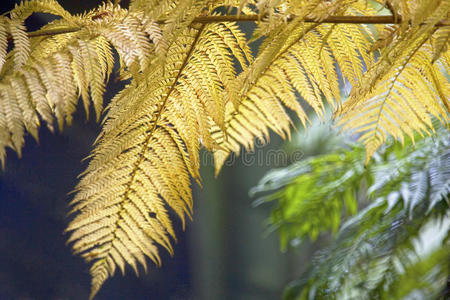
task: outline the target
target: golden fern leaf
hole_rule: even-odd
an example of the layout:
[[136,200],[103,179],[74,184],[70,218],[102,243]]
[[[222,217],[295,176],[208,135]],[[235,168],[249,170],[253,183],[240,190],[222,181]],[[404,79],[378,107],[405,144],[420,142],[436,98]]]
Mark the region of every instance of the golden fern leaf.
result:
[[442,53],[448,50],[448,48],[450,41],[450,26],[444,26],[443,28],[439,28],[436,32],[432,40],[433,50],[433,56],[432,61],[433,63],[437,61],[440,57]]
[[39,119],[37,115],[33,104],[30,96],[27,89],[26,82],[23,77],[17,77],[15,78],[11,78],[9,82],[10,86],[12,87],[11,94],[16,100],[22,114],[21,119],[26,130],[38,141],[38,135]]
[[376,149],[383,144],[389,134],[402,142],[405,133],[414,140],[414,130],[423,133],[429,133],[433,128],[430,116],[431,115],[448,122],[447,114],[443,108],[450,95],[448,87],[440,84],[447,79],[431,63],[431,50],[429,45],[424,45],[422,49],[417,51],[415,55],[406,63],[397,64],[398,71],[394,71],[386,75],[386,78],[394,78],[381,81],[366,98],[369,99],[357,105],[341,119],[341,123],[345,123],[344,128],[363,133],[360,139],[365,143],[367,151],[367,160],[371,157]]
[[157,20],[161,18],[165,15],[169,13],[174,6],[176,6],[177,2],[176,0],[131,0],[129,5],[130,11],[143,11],[145,15],[149,17],[150,19]]
[[378,37],[375,43],[372,44],[370,50],[373,51],[382,50],[392,43],[394,38],[396,37],[399,27],[398,25],[394,25],[388,24],[378,32]]
[[[2,17],[2,23],[5,29],[0,31],[0,39],[5,43],[6,28],[10,33],[15,47],[7,56],[0,75],[0,83],[9,87],[1,101],[13,101],[13,103],[3,105],[7,110],[4,115],[8,119],[6,123],[11,141],[1,143],[13,147],[20,155],[20,149],[23,145],[24,128],[38,139],[39,118],[45,121],[50,129],[53,129],[53,121],[55,116],[61,130],[65,122],[70,125],[81,94],[87,117],[89,117],[89,108],[92,103],[98,120],[103,109],[103,96],[105,89],[105,81],[109,79],[114,63],[113,51],[111,45],[115,47],[125,64],[121,67],[125,74],[137,74],[145,70],[151,63],[152,58],[156,57],[155,48],[164,46],[158,26],[140,19],[140,15],[131,13],[123,9],[113,8],[112,4],[105,4],[81,17],[71,16],[53,1],[31,1],[22,3],[10,13],[12,19]],[[23,25],[23,19],[29,16],[33,11],[54,13],[64,17],[43,27],[37,33],[80,26],[76,33],[71,31],[55,36],[39,36],[29,39]],[[11,114],[18,109],[21,114]],[[20,93],[16,90],[20,87]]]
[[[264,60],[271,55],[267,54],[267,56],[262,55],[257,58],[247,72],[240,75],[236,80],[236,85],[240,86],[245,96],[235,108],[231,102],[227,104],[225,119],[225,127],[223,132],[217,128],[211,133],[214,139],[221,147],[214,151],[216,175],[231,152],[239,153],[240,145],[244,145],[248,150],[252,150],[255,137],[263,140],[268,138],[268,130],[269,128],[284,137],[289,135],[290,118],[285,111],[281,103],[283,101],[296,111],[304,123],[306,116],[301,107],[297,102],[292,87],[289,83],[285,84],[286,77],[294,72],[298,72],[294,75],[302,74],[300,69],[293,69],[289,63],[280,63],[280,65],[273,64],[268,67],[269,64]],[[251,82],[255,76],[259,76],[257,83],[253,86],[247,85],[244,78],[248,78],[247,82]],[[265,48],[266,53],[273,53],[278,48],[269,46]],[[283,43],[289,34],[279,35],[278,43]],[[291,25],[293,29],[298,24],[294,21]],[[296,57],[292,57],[290,61],[295,61]],[[302,29],[303,34],[309,31]],[[282,68],[288,65],[287,71]],[[312,30],[313,26],[310,26],[308,30]],[[303,37],[300,33],[299,40]],[[264,66],[268,69],[263,70]]]
[[6,18],[2,17],[0,17],[0,75],[4,62],[5,64],[6,59],[8,44],[8,27],[6,22]]
[[434,11],[442,0],[411,0],[407,1],[401,0],[389,0],[386,1],[391,9],[394,16],[401,18],[401,31],[407,31],[411,25],[416,26],[420,25],[426,18],[429,11]]
[[66,20],[72,19],[72,15],[61,6],[57,1],[53,0],[29,0],[27,1],[23,1],[22,0],[20,4],[16,4],[14,8],[10,13],[11,19],[17,19],[23,21],[28,18],[31,14],[36,13],[46,13],[59,16]]
[[[0,144],[7,146],[11,146],[18,154],[20,158],[21,154],[21,149],[24,143],[24,127],[22,119],[22,115],[18,104],[13,94],[13,91],[7,86],[2,86],[0,90],[1,100],[1,108],[3,112],[2,117],[4,117],[4,121],[1,123],[5,124],[7,135],[1,136],[6,139]],[[4,166],[4,155],[1,159]],[[2,150],[2,154],[6,154],[4,150]]]
[[[151,55],[154,49],[155,45],[152,45],[149,37],[143,26],[135,15],[131,14],[127,14],[121,19],[116,18],[108,22],[103,21],[98,31],[105,36],[117,50],[121,58],[130,69],[135,74],[150,64]],[[125,14],[125,11],[121,11],[121,14]],[[155,30],[151,32],[157,32]]]
[[69,12],[68,12],[61,7],[57,1],[53,0],[31,0],[29,1],[23,1],[14,7],[15,8],[9,12],[10,18],[11,19],[5,18],[9,24],[9,31],[13,39],[15,48],[14,50],[15,70],[19,69],[27,60],[30,53],[30,42],[26,33],[26,29],[23,23],[32,13],[47,13],[60,16],[67,21],[73,19]]
[[69,242],[73,242],[73,249],[88,261],[94,261],[91,268],[92,282],[92,297],[96,294],[105,280],[113,275],[117,266],[123,271],[127,263],[138,273],[138,263],[146,267],[145,255],[160,265],[157,243],[172,253],[169,235],[175,238],[174,231],[168,216],[167,207],[172,208],[184,223],[184,214],[191,216],[192,204],[189,175],[199,180],[199,154],[200,142],[211,150],[215,145],[210,135],[214,126],[222,128],[226,102],[232,105],[232,95],[236,93],[234,85],[235,71],[233,55],[246,67],[246,57],[250,54],[243,35],[234,23],[218,23],[185,30],[169,47],[163,64],[156,64],[146,70],[139,80],[133,79],[131,84],[116,96],[108,107],[108,114],[89,165],[76,189],[77,193],[72,202],[74,217],[67,230],[72,232]]
[[[322,115],[324,109],[322,95],[333,108],[340,98],[339,82],[335,64],[340,68],[342,75],[354,85],[358,84],[363,75],[364,69],[374,64],[375,59],[370,50],[371,33],[366,26],[341,24],[337,25],[319,24],[306,25],[302,23],[302,18],[313,15],[318,18],[322,15],[326,16],[331,13],[320,6],[321,12],[314,11],[319,5],[319,1],[308,10],[302,11],[303,17],[285,24],[285,28],[267,32],[276,35],[267,37],[270,42],[263,42],[260,52],[248,71],[241,75],[236,84],[242,83],[241,89],[242,103],[236,108],[227,107],[224,133],[217,129],[213,131],[213,137],[221,147],[214,152],[216,171],[216,175],[231,152],[239,154],[241,144],[248,150],[252,150],[255,138],[268,139],[268,128],[283,136],[289,136],[290,121],[283,107],[287,107],[295,112],[305,127],[308,119],[303,107],[297,102],[296,91],[317,114]],[[344,0],[339,8],[352,14],[359,12],[359,6],[343,5]],[[332,11],[336,10],[335,6],[325,5]],[[267,31],[267,27],[256,34]]]
[[96,47],[97,43],[92,43],[80,40],[79,41],[79,47],[84,64],[84,69],[86,73],[86,79],[89,84],[91,95],[95,110],[96,114],[97,120],[100,118],[100,114],[103,108],[103,96],[105,89],[105,83],[106,67],[102,71],[101,64],[98,63],[99,57],[102,58],[97,51]]
[[[71,209],[75,216],[67,228],[74,251],[91,263],[92,286],[91,299],[96,294],[106,279],[114,274],[117,267],[123,272],[128,264],[138,273],[140,263],[146,270],[146,256],[159,265],[158,244],[172,253],[171,239],[176,237],[168,214],[169,206],[184,222],[185,214],[191,217],[192,205],[190,176],[199,181],[199,150],[202,145],[214,152],[217,173],[231,152],[239,153],[241,146],[252,151],[255,139],[268,140],[270,130],[289,139],[291,121],[285,108],[294,111],[304,126],[308,121],[305,105],[322,116],[325,101],[338,111],[343,128],[361,132],[370,156],[389,134],[402,141],[404,133],[412,137],[415,131],[422,133],[432,130],[431,115],[447,123],[450,87],[447,79],[450,64],[447,29],[435,26],[449,15],[450,0],[377,0],[378,4],[386,5],[401,22],[381,38],[378,46],[374,47],[372,26],[344,24],[321,24],[329,16],[359,16],[376,14],[366,0],[307,1],[253,0],[187,0],[132,0],[128,10],[109,2],[80,16],[72,16],[53,0],[21,2],[8,17],[0,17],[0,161],[4,163],[5,147],[11,147],[20,154],[26,131],[37,139],[41,119],[51,128],[55,116],[61,129],[65,121],[70,124],[80,96],[88,114],[92,101],[97,119],[103,110],[103,94],[114,64],[113,47],[117,52],[120,63],[120,77],[132,80],[111,102],[88,167],[76,189]],[[254,60],[244,35],[235,23],[223,22],[206,25],[203,16],[217,17],[216,11],[234,8],[259,19],[252,40],[264,37]],[[62,17],[33,34],[38,37],[28,38],[22,21],[34,12],[48,12]],[[353,89],[349,99],[341,107],[339,81],[348,81]],[[12,37],[15,48],[8,54],[8,34]],[[38,34],[52,31],[62,33],[51,37]],[[375,63],[374,48],[379,48],[381,56]],[[297,101],[298,94],[306,101],[304,106]]]
[[52,127],[53,119],[53,113],[49,101],[46,96],[46,91],[41,82],[38,74],[36,70],[32,68],[28,68],[20,72],[25,79],[27,87],[30,93],[33,106],[36,110],[39,115],[47,124],[50,130],[53,130],[53,125]]
[[9,20],[9,30],[11,34],[14,44],[14,48],[13,53],[15,65],[15,70],[20,69],[27,61],[30,54],[30,42],[27,35],[25,26],[23,25],[23,21],[17,20]]
[[[448,107],[448,91],[445,77],[436,66],[432,65],[433,53],[429,42],[436,29],[435,25],[447,15],[450,7],[450,1],[443,1],[439,6],[433,6],[436,10],[426,10],[426,17],[424,12],[413,14],[411,18],[415,18],[422,23],[411,25],[409,29],[400,31],[395,42],[382,51],[382,57],[373,67],[367,71],[362,80],[364,84],[353,88],[349,99],[338,113],[341,118],[339,123],[343,128],[362,133],[361,139],[367,147],[367,161],[384,142],[390,134],[402,142],[404,133],[413,138],[414,130],[423,133],[429,133],[433,131],[430,115],[437,117],[444,122],[448,122],[447,114],[442,107]],[[410,6],[411,11],[415,13],[414,6]]]

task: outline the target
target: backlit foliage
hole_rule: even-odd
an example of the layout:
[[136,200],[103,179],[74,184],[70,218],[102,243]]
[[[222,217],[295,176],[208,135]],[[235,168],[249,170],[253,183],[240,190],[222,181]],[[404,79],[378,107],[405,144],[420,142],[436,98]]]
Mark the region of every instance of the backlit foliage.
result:
[[[384,146],[364,169],[364,151],[357,145],[349,144],[329,153],[308,158],[287,168],[272,171],[264,177],[252,192],[264,193],[259,202],[276,201],[270,220],[271,227],[280,233],[281,247],[296,246],[307,237],[314,239],[330,230],[337,233],[330,246],[317,252],[311,267],[300,279],[291,283],[285,291],[284,299],[437,299],[446,286],[449,273],[450,250],[449,245],[450,213],[450,135],[448,130],[437,125],[436,136],[419,139],[414,147],[410,139],[406,139],[404,147],[395,142]],[[368,206],[356,213],[357,206],[362,203]]]
[[[231,152],[238,153],[242,147],[252,150],[255,139],[268,140],[270,130],[289,138],[292,122],[289,116],[292,110],[305,127],[309,121],[305,111],[312,110],[321,117],[326,106],[331,107],[338,122],[344,128],[361,134],[368,160],[390,135],[401,141],[417,132],[428,134],[433,132],[432,116],[448,124],[450,86],[447,79],[450,67],[448,16],[450,0],[377,1],[361,0],[294,0],[284,1],[262,0],[161,0],[132,0],[128,8],[109,2],[81,15],[71,15],[54,0],[23,1],[7,15],[0,16],[0,159],[4,165],[7,146],[20,155],[26,132],[37,138],[41,122],[53,130],[55,120],[60,129],[70,123],[80,97],[87,115],[92,105],[97,119],[102,117],[105,85],[111,76],[129,81],[126,87],[112,99],[105,111],[101,132],[72,202],[73,219],[68,226],[73,249],[92,264],[92,297],[96,294],[105,280],[114,274],[117,267],[123,272],[128,264],[138,273],[139,264],[146,268],[146,256],[159,265],[158,244],[172,253],[171,238],[175,238],[168,212],[169,206],[183,221],[192,214],[191,177],[199,182],[199,149],[203,147],[214,152],[217,173]],[[23,22],[31,13],[47,12],[60,18],[29,34]],[[357,22],[333,21],[333,17],[361,17],[369,19],[380,14],[392,15],[388,24],[367,25],[364,20]],[[220,18],[232,15],[256,22],[256,27],[248,40],[239,24]],[[351,88],[348,101],[341,101],[340,88],[343,84]],[[116,52],[120,66],[118,74],[113,74]],[[253,52],[249,44],[255,41],[262,42]]]

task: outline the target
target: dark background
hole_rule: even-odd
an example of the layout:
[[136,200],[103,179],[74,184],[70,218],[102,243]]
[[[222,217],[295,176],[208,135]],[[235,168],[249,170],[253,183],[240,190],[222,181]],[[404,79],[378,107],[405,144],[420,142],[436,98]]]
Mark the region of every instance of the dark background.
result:
[[[203,190],[194,184],[194,198],[195,202],[194,221],[187,224],[186,232],[182,232],[179,222],[175,222],[178,240],[174,246],[175,254],[172,258],[161,248],[163,266],[159,269],[149,262],[149,272],[138,277],[129,268],[124,278],[119,272],[105,284],[95,299],[279,299],[284,286],[298,274],[298,269],[306,265],[306,260],[292,254],[280,254],[276,234],[265,236],[264,221],[269,214],[270,206],[253,208],[248,191],[272,165],[244,166],[241,160],[223,170],[215,181],[210,158],[206,160],[201,170],[203,177]],[[0,299],[86,299],[89,293],[90,284],[89,267],[81,258],[72,255],[70,247],[64,244],[68,236],[63,234],[67,221],[67,205],[71,198],[68,194],[77,183],[77,176],[85,169],[85,163],[80,161],[89,154],[93,142],[99,131],[99,126],[93,121],[86,121],[83,109],[79,109],[72,126],[59,133],[50,133],[45,127],[41,128],[39,145],[28,135],[21,160],[13,151],[8,151],[6,170],[0,173]],[[95,7],[100,1],[58,1],[72,13]],[[49,16],[41,15],[27,21],[28,30],[34,30],[47,22]],[[124,84],[110,83],[106,98],[110,98]],[[11,9],[16,1],[1,0],[0,9],[2,13]],[[281,141],[275,137],[270,145],[272,149],[281,146]]]

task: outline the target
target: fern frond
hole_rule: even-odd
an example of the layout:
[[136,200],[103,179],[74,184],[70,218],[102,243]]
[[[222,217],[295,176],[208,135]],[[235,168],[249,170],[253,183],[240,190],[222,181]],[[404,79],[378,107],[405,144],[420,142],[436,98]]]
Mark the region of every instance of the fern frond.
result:
[[[125,14],[125,10],[120,12],[123,18],[108,22],[102,23],[99,29],[101,34],[105,36],[117,50],[122,60],[124,60],[126,66],[130,67],[131,71],[136,73],[149,65],[155,45],[152,45],[148,34],[147,33],[149,27],[145,27],[139,20],[137,15],[129,14]],[[157,26],[153,26],[153,29],[149,32],[154,36],[158,36]]]
[[161,18],[166,14],[170,13],[171,9],[178,3],[174,0],[161,0],[163,1],[155,0],[131,0],[129,6],[131,11],[143,11],[150,19],[157,20]]
[[[429,235],[428,230],[434,228],[434,234],[441,237],[438,246],[446,249],[445,240],[448,233],[448,202],[450,177],[446,168],[450,162],[449,135],[447,129],[438,127],[435,139],[428,137],[418,140],[414,148],[411,144],[402,148],[397,144],[387,145],[367,167],[363,167],[363,149],[359,147],[310,158],[295,165],[268,174],[254,191],[271,192],[262,200],[279,201],[271,217],[271,224],[279,230],[283,248],[320,228],[325,231],[335,219],[339,223],[344,203],[350,207],[357,202],[356,195],[367,190],[359,185],[361,180],[369,183],[368,194],[377,200],[340,226],[338,239],[329,247],[316,256],[312,269],[306,273],[304,279],[286,290],[285,299],[307,299],[313,295],[326,298],[379,298],[387,292],[399,289],[398,283],[405,281],[409,270],[425,265],[430,249],[423,251],[428,245],[421,240]],[[439,281],[429,280],[423,281],[431,269],[424,269],[412,279],[409,285],[402,286],[403,290],[416,288],[429,297],[440,291],[448,274],[446,267],[435,260],[431,268],[439,268]],[[346,161],[349,156],[357,160],[347,164],[342,174],[338,166]],[[337,203],[332,205],[335,194]],[[339,154],[343,160],[334,157]]]
[[38,141],[38,133],[39,119],[36,113],[35,107],[27,90],[26,82],[25,82],[24,78],[19,77],[17,78],[11,79],[9,83],[12,88],[12,93],[22,113],[22,117],[23,123],[27,131],[30,132],[33,137]]
[[[60,129],[71,122],[81,96],[87,117],[92,105],[98,121],[103,111],[103,96],[117,56],[120,65],[118,78],[130,80],[127,86],[111,100],[88,167],[76,189],[72,210],[75,215],[68,228],[73,249],[92,264],[92,297],[96,294],[105,280],[119,268],[123,273],[129,264],[137,273],[141,265],[146,269],[146,256],[159,265],[158,244],[172,253],[171,239],[176,237],[167,213],[170,207],[184,221],[186,215],[191,216],[192,204],[190,177],[199,181],[199,147],[214,151],[217,173],[230,153],[239,153],[241,146],[252,151],[255,139],[268,140],[270,129],[284,138],[289,138],[292,122],[288,110],[294,112],[305,127],[308,122],[308,109],[323,117],[325,105],[339,110],[342,125],[363,134],[369,156],[391,135],[400,140],[406,134],[412,138],[417,130],[422,134],[433,131],[432,116],[447,124],[450,86],[447,79],[450,67],[447,30],[441,24],[448,14],[450,0],[375,1],[390,8],[398,23],[375,43],[376,30],[388,27],[344,24],[322,24],[323,20],[335,16],[372,16],[377,13],[367,0],[306,1],[252,0],[161,0],[132,0],[128,10],[109,2],[81,15],[71,15],[54,0],[23,1],[6,17],[0,17],[0,159],[3,164],[6,146],[20,153],[27,131],[37,140],[40,123],[44,121],[51,130],[56,119]],[[331,196],[342,182],[355,182],[364,171],[359,163],[356,170],[346,172],[335,155],[328,162],[330,177],[339,174],[340,180],[329,180],[327,187],[331,198],[326,207],[336,211],[328,223],[315,222],[310,236],[315,237],[319,231],[338,228],[342,206]],[[438,206],[448,189],[444,179],[430,170],[413,179],[422,183],[411,187],[415,195],[407,206],[413,211],[428,186],[420,179],[432,177],[441,184],[432,201]],[[247,20],[259,20],[249,42],[237,23],[218,21],[219,12],[228,11],[252,15]],[[27,35],[23,22],[33,12],[44,12],[62,17]],[[342,105],[340,88],[342,83],[352,86],[351,98]],[[262,42],[254,59],[247,43],[261,38]],[[348,197],[348,205],[354,208],[354,198],[337,190],[335,195]],[[310,187],[323,179],[311,175],[306,182]],[[9,38],[14,43],[13,49],[7,54]],[[321,168],[310,160],[308,167]],[[301,232],[304,236],[309,229],[305,227]],[[299,94],[306,101],[299,103]]]
[[[271,195],[262,197],[256,202],[260,203],[277,199],[278,203],[271,213],[271,227],[279,232],[281,248],[285,249],[294,241],[301,240],[308,236],[311,240],[315,240],[320,233],[330,230],[337,232],[341,223],[342,215],[356,214],[357,204],[356,192],[366,171],[361,161],[363,154],[363,148],[359,147],[349,151],[343,151],[325,156],[313,157],[291,166],[287,169],[283,169],[269,173],[259,182],[258,186],[251,190],[251,194],[263,192]],[[320,189],[315,188],[320,185]]]
[[[126,74],[139,75],[150,65],[156,56],[155,48],[164,48],[164,43],[161,39],[161,32],[156,24],[141,20],[140,16],[119,8],[113,8],[111,4],[104,5],[84,16],[71,16],[59,7],[54,5],[54,1],[31,1],[22,3],[11,12],[12,19],[2,17],[2,23],[11,34],[15,46],[10,55],[6,56],[6,61],[2,69],[1,78],[2,84],[9,86],[11,91],[15,91],[19,84],[23,92],[14,99],[19,99],[19,109],[22,113],[22,120],[17,113],[13,119],[8,112],[8,128],[15,131],[11,136],[15,142],[3,144],[10,145],[20,154],[24,131],[18,130],[23,127],[37,139],[38,137],[39,118],[45,121],[51,130],[55,116],[61,130],[65,122],[70,125],[81,94],[87,117],[92,103],[98,120],[103,109],[103,96],[105,89],[105,83],[109,78],[114,66],[113,46],[124,63],[121,70]],[[22,22],[33,11],[51,12],[64,17],[45,26],[40,31],[59,29],[74,26],[81,26],[79,31],[48,37],[34,37],[29,40]],[[12,98],[4,96],[4,102]],[[3,30],[1,36],[8,35]]]
[[30,68],[25,70],[22,74],[25,79],[27,87],[31,96],[31,100],[37,112],[42,119],[42,120],[46,122],[50,130],[53,130],[53,115],[52,108],[46,94],[46,90],[43,86],[41,82],[40,78],[36,69]]
[[219,23],[186,30],[169,46],[165,64],[156,64],[144,72],[143,79],[135,80],[112,100],[108,108],[108,114],[89,165],[76,189],[77,193],[72,202],[72,212],[77,213],[67,229],[73,233],[68,241],[73,242],[73,249],[88,261],[94,261],[90,271],[93,277],[91,298],[95,295],[107,277],[112,276],[117,266],[123,271],[127,263],[138,273],[138,263],[146,268],[145,255],[160,265],[157,244],[172,252],[170,237],[175,238],[174,231],[168,216],[168,207],[174,210],[184,224],[185,214],[191,217],[192,201],[189,176],[199,180],[199,154],[200,142],[211,149],[216,146],[209,135],[214,125],[222,128],[225,104],[233,105],[229,95],[233,95],[233,80],[235,76],[235,68],[232,58],[233,52],[229,50],[230,45],[241,45],[242,48],[233,50],[243,59],[246,47],[239,29],[233,24]]
[[445,296],[444,293],[446,293],[445,289],[448,273],[450,257],[449,242],[443,244],[441,249],[435,249],[430,255],[423,255],[423,258],[406,266],[405,270],[400,276],[396,277],[387,290],[381,290],[380,292],[381,298],[388,298],[403,299],[412,297],[438,299]]
[[[9,139],[2,141],[2,145],[12,146],[19,156],[21,156],[21,149],[24,143],[24,127],[22,119],[22,115],[16,99],[14,97],[13,92],[10,88],[2,87],[1,92],[2,97],[1,101],[4,120],[4,124],[6,125],[6,132],[9,133],[3,137]],[[4,157],[2,157],[2,162],[4,162]],[[4,153],[6,151],[1,151]]]
[[25,26],[23,25],[23,21],[15,20],[9,20],[9,30],[13,39],[14,43],[14,49],[13,53],[14,57],[15,67],[16,70],[21,68],[27,61],[30,54],[30,42],[27,35]]
[[91,95],[95,110],[97,119],[97,121],[100,117],[101,112],[103,108],[103,95],[105,90],[106,64],[102,70],[102,65],[97,62],[101,61],[103,57],[97,52],[96,44],[83,41],[79,41],[79,47],[84,64],[84,69],[86,72],[86,79],[89,84]]
[[[406,32],[401,32],[396,41],[382,50],[382,56],[376,64],[366,72],[361,80],[364,84],[353,88],[349,99],[338,113],[341,117],[340,123],[346,129],[362,132],[361,140],[365,143],[367,150],[367,162],[374,153],[386,140],[389,135],[393,135],[396,139],[402,141],[404,133],[412,137],[415,131],[427,134],[433,131],[430,116],[438,117],[443,123],[448,123],[448,115],[442,107],[448,107],[449,91],[447,81],[439,69],[433,62],[433,52],[430,45],[430,40],[436,30],[435,24],[447,16],[450,6],[450,1],[443,1],[439,5],[435,0],[431,6],[435,9],[423,9],[415,15],[410,13],[411,22],[416,22]],[[416,94],[418,90],[422,91],[426,94]],[[419,1],[418,5],[425,5]],[[426,25],[421,25],[423,21]]]
[[6,59],[8,44],[8,27],[6,18],[0,17],[0,75],[4,62],[5,64]]
[[[340,121],[346,129],[362,133],[361,140],[365,143],[367,151],[367,161],[377,149],[384,143],[389,135],[393,135],[398,141],[403,141],[405,132],[409,137],[414,138],[414,132],[418,131],[426,134],[433,130],[430,115],[437,117],[444,123],[448,122],[448,116],[444,108],[450,96],[448,85],[444,76],[436,65],[431,64],[432,54],[429,44],[425,44],[419,49],[406,61],[397,62],[390,73],[385,76],[370,93],[365,96],[365,100],[359,100],[357,105],[343,115]],[[420,95],[416,91],[421,91]]]
[[29,0],[25,1],[21,0],[20,4],[16,4],[13,10],[10,11],[10,15],[12,19],[15,19],[23,21],[27,18],[34,13],[46,13],[59,16],[66,20],[73,19],[72,15],[60,5],[57,1],[53,0]]
[[[295,92],[299,94],[318,115],[323,115],[324,106],[322,96],[331,107],[339,103],[340,95],[337,71],[334,66],[336,62],[344,77],[353,84],[359,84],[359,80],[363,75],[364,69],[374,64],[373,52],[368,51],[372,34],[367,27],[353,25],[303,24],[301,16],[283,25],[271,31],[266,28],[256,32],[256,35],[266,32],[270,34],[263,43],[257,58],[251,65],[248,71],[241,74],[236,84],[244,83],[240,86],[241,104],[232,108],[230,104],[226,111],[225,136],[219,131],[213,133],[213,137],[221,147],[214,152],[216,171],[216,175],[231,152],[239,154],[241,144],[248,150],[252,150],[254,138],[267,139],[269,128],[282,136],[289,136],[290,119],[286,119],[287,115],[283,106],[287,107],[295,112],[304,126],[309,121],[302,106],[298,103]],[[304,17],[308,16],[319,4],[310,3],[309,10],[302,10]],[[319,15],[327,16],[335,7],[329,6],[330,11],[322,10]],[[355,13],[355,8],[350,6],[349,13]],[[346,12],[347,6],[343,5],[339,8]]]
[[435,36],[432,41],[433,49],[433,56],[432,61],[433,63],[437,61],[440,57],[442,53],[447,51],[448,50],[448,46],[450,42],[450,26],[446,26],[442,28],[441,28],[436,31]]

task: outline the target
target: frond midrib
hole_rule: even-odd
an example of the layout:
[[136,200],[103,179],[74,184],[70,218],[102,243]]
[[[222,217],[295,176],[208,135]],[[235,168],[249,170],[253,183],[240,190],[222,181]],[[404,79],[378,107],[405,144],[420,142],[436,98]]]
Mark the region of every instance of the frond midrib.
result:
[[119,210],[119,217],[116,221],[113,226],[114,228],[111,234],[115,237],[113,240],[117,238],[116,233],[120,226],[119,222],[123,219],[121,215],[125,210],[125,205],[130,202],[129,197],[130,193],[133,192],[132,186],[139,170],[139,167],[145,158],[145,153],[149,145],[154,131],[157,127],[158,122],[163,114],[165,108],[172,93],[175,89],[178,81],[189,59],[192,54],[194,49],[205,26],[204,23],[198,31],[190,48],[186,55],[186,56],[167,94],[162,102],[160,108],[154,113],[156,114],[155,118],[146,138],[142,144],[142,148],[139,154],[138,160],[136,161],[130,176],[130,180],[127,184],[126,189],[123,195],[123,199]]

